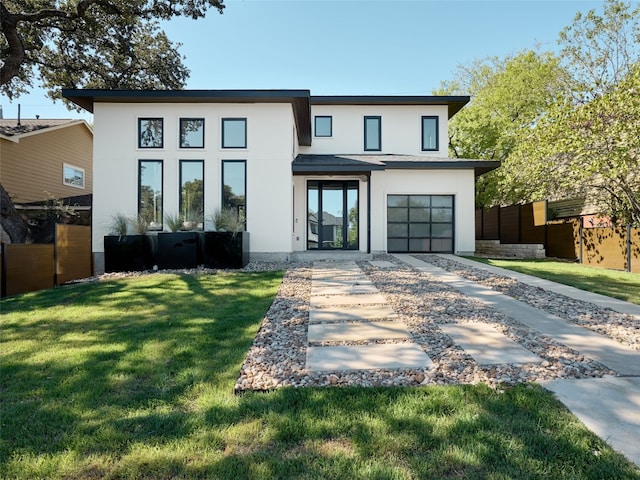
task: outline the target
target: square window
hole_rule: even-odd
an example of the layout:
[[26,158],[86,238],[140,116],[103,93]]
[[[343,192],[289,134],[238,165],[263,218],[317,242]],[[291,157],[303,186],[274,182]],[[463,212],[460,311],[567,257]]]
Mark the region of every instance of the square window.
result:
[[204,148],[204,118],[180,118],[180,148]]
[[138,118],[138,148],[163,148],[163,118]]
[[315,120],[314,131],[316,137],[332,137],[332,116],[315,116]]
[[381,151],[381,116],[364,116],[364,151]]
[[222,118],[222,148],[247,148],[247,118]]
[[438,131],[438,116],[422,116],[422,151],[435,151],[439,150]]
[[63,166],[63,184],[65,185],[83,189],[85,188],[85,173],[84,169],[70,165],[65,163]]

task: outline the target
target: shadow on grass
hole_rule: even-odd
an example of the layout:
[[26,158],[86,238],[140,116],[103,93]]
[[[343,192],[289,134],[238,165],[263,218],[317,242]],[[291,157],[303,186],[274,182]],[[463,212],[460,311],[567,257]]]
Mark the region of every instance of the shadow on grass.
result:
[[276,290],[280,273],[206,276],[154,276],[142,279],[82,285],[14,298],[3,302],[1,350],[0,402],[2,433],[0,477],[9,478],[380,478],[637,478],[639,472],[592,434],[541,388],[522,386],[499,393],[481,385],[460,387],[291,389],[234,396],[232,390],[242,362]]
[[200,384],[227,384],[236,377],[247,350],[282,278],[280,273],[209,276],[152,276],[141,279],[72,286],[8,299],[2,303],[2,373],[0,381],[2,427],[1,462],[17,452],[27,452],[32,455],[49,454],[71,448],[79,442],[91,451],[121,449],[129,442],[177,439],[187,433],[191,391]]

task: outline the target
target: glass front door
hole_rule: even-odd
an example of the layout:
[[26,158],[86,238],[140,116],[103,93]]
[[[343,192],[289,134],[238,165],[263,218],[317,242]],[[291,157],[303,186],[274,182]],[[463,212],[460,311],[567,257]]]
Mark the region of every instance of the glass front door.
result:
[[307,190],[308,210],[307,224],[308,222],[307,249],[342,249],[346,250],[357,249],[359,245],[358,234],[359,215],[358,210],[358,181],[309,181]]

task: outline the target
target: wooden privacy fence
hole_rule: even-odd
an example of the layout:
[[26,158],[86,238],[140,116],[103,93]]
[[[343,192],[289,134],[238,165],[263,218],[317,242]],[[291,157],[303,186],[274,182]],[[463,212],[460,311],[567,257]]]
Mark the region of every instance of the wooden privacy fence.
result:
[[548,222],[546,218],[546,202],[536,202],[527,204],[476,210],[476,240],[498,240],[504,244],[544,244],[547,257],[563,258],[577,260],[586,265],[640,273],[640,228],[624,227],[595,227],[585,226],[582,217]]
[[54,244],[2,244],[0,259],[1,268],[0,273],[1,296],[13,295],[26,292],[50,288],[74,280],[91,276],[93,272],[91,248],[91,227],[87,226],[57,224]]

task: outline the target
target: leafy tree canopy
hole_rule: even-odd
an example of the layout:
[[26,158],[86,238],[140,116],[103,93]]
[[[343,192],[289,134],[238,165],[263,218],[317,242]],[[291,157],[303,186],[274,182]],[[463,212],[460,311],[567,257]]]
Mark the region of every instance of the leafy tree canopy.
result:
[[11,99],[30,90],[37,78],[41,86],[49,90],[49,97],[59,98],[61,88],[130,88],[148,89],[183,88],[189,73],[178,50],[179,44],[170,41],[160,27],[159,21],[181,16],[197,19],[203,17],[211,7],[222,13],[224,7],[222,0],[1,0],[0,8],[0,91]]
[[599,207],[600,213],[610,216],[616,223],[640,225],[640,133],[640,67],[639,65],[605,94],[597,97],[588,103],[577,107],[568,101],[555,107],[520,146],[508,160],[502,180],[507,200],[526,201],[562,197],[587,197]]

